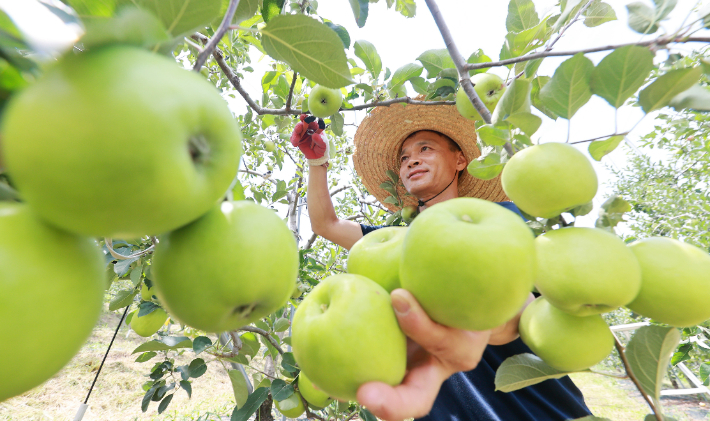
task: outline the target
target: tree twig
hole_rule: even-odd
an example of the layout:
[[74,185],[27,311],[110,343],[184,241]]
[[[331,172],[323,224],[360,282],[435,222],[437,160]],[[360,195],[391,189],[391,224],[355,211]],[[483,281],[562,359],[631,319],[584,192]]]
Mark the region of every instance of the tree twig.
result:
[[318,237],[318,235],[314,232],[311,236],[306,243],[304,247],[304,250],[310,249]]
[[615,346],[619,354],[625,369],[630,378],[635,385],[652,410],[656,417],[657,421],[664,421],[663,416],[659,409],[657,409],[653,401],[644,391],[639,381],[631,369],[627,357],[626,359],[625,350],[618,338],[614,334]]
[[282,356],[284,352],[274,338],[266,331],[262,329],[252,326],[245,326],[241,328],[240,327],[239,331],[246,331],[259,334],[268,340]]
[[597,140],[610,138],[616,136],[625,136],[629,134],[629,132],[625,132],[623,133],[618,133],[602,136],[595,138],[578,141],[572,142],[569,143],[572,144],[576,144],[590,142],[597,141]]
[[294,69],[293,74],[293,78],[290,87],[289,91],[285,105],[285,110],[289,112],[291,111],[291,105],[294,89],[298,76],[297,72]]
[[277,186],[277,182],[269,177],[267,174],[258,173],[258,172],[247,169],[241,169],[237,171],[239,172],[246,173],[252,175],[259,176]]
[[653,40],[640,42],[610,45],[572,51],[545,51],[541,52],[494,62],[478,63],[466,63],[463,67],[467,70],[474,70],[486,68],[508,66],[506,65],[554,56],[572,56],[579,53],[589,53],[612,50],[628,46],[640,46],[644,47],[655,46],[661,46],[674,43],[702,42],[706,43],[710,42],[710,37],[686,37],[688,38],[678,37],[669,39],[665,37],[660,37]]
[[206,61],[208,57],[217,46],[220,41],[227,31],[237,9],[240,0],[230,0],[227,10],[220,25],[211,40],[206,45],[203,50],[199,53],[193,68],[194,71],[199,71]]

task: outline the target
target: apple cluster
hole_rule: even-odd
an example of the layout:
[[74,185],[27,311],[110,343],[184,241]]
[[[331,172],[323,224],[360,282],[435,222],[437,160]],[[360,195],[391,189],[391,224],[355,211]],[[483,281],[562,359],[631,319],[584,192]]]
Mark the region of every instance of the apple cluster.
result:
[[[604,359],[614,347],[614,336],[601,315],[623,306],[656,321],[678,327],[691,326],[710,318],[710,255],[696,247],[671,238],[651,238],[627,244],[611,232],[602,229],[569,227],[551,231],[537,238],[519,215],[498,204],[474,198],[456,198],[434,205],[417,216],[409,227],[384,227],[365,236],[350,249],[346,274],[331,276],[314,288],[298,307],[293,322],[292,350],[302,371],[327,395],[344,400],[355,400],[358,386],[374,380],[394,385],[402,381],[406,359],[405,338],[398,325],[387,294],[398,287],[411,292],[434,322],[465,330],[486,330],[505,324],[520,314],[519,331],[522,340],[551,367],[567,372],[587,369]],[[531,147],[515,155],[504,168],[502,182],[505,192],[526,214],[549,219],[592,200],[597,190],[597,176],[586,157],[569,145],[552,143]],[[531,302],[531,294],[535,289],[542,295]],[[575,171],[562,174],[570,166]]]
[[[141,300],[154,302],[147,314],[130,313],[130,326],[140,336],[150,336],[162,327],[169,316],[185,324],[210,332],[231,331],[269,314],[284,305],[295,289],[298,270],[297,242],[284,222],[272,211],[251,202],[220,202],[236,175],[242,150],[240,129],[220,94],[204,78],[177,65],[175,61],[135,47],[112,45],[62,57],[36,81],[11,99],[2,118],[2,159],[24,203],[0,203],[0,336],[7,339],[0,342],[0,402],[43,383],[63,367],[85,342],[100,314],[104,298],[106,258],[92,237],[138,238],[159,235],[152,262],[152,282],[141,286]],[[279,255],[279,265],[265,263],[269,255]]]

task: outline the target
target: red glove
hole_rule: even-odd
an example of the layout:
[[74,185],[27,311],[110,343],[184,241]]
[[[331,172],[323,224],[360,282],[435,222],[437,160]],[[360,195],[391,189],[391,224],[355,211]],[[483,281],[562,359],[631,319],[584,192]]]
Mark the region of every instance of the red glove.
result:
[[322,138],[321,134],[325,128],[325,124],[322,119],[316,119],[316,117],[301,114],[299,117],[301,121],[296,125],[290,139],[293,146],[298,147],[309,161],[309,165],[321,165],[328,161],[328,142]]

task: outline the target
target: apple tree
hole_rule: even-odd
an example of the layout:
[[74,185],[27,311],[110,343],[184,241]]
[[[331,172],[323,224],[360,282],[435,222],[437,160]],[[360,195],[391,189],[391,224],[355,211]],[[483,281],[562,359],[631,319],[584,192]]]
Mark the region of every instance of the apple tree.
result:
[[[401,103],[429,105],[456,103],[457,91],[480,113],[477,132],[482,155],[470,163],[467,171],[480,179],[495,179],[517,152],[533,146],[543,119],[570,121],[595,94],[617,111],[633,101],[647,114],[670,107],[694,120],[663,114],[659,117],[680,130],[673,141],[658,133],[644,138],[644,143],[670,147],[679,165],[667,172],[639,159],[617,191],[628,200],[615,196],[603,204],[596,227],[612,231],[629,211],[640,227],[658,215],[684,217],[679,211],[655,206],[672,206],[667,195],[653,192],[652,207],[644,206],[641,194],[629,193],[654,171],[689,204],[698,201],[685,187],[691,175],[706,186],[704,112],[710,110],[710,95],[705,87],[707,64],[695,57],[686,58],[684,46],[706,46],[710,38],[695,35],[710,25],[710,9],[698,7],[679,29],[664,28],[664,20],[675,11],[676,0],[628,3],[629,28],[647,37],[638,42],[570,51],[557,51],[556,44],[573,24],[598,28],[617,18],[613,6],[600,0],[566,0],[541,16],[531,0],[512,0],[508,7],[505,40],[496,61],[488,51],[459,51],[435,0],[384,0],[394,14],[432,13],[445,48],[417,52],[412,62],[392,71],[385,67],[374,43],[352,39],[344,27],[319,15],[317,1],[239,0],[172,0],[168,2],[108,0],[64,0],[68,8],[53,8],[67,23],[84,25],[86,32],[73,47],[77,53],[115,43],[128,44],[170,56],[207,78],[228,100],[248,104],[248,111],[235,117],[242,127],[244,154],[238,174],[224,198],[228,200],[250,200],[278,212],[299,242],[299,283],[289,303],[261,320],[232,332],[205,332],[171,322],[134,351],[149,373],[141,406],[145,412],[154,401],[162,414],[180,389],[191,396],[193,379],[198,378],[210,367],[226,369],[233,384],[236,404],[231,420],[246,420],[257,412],[259,419],[272,419],[272,404],[276,401],[284,414],[301,404],[294,382],[300,371],[290,350],[290,320],[301,299],[326,276],[345,271],[346,251],[313,235],[302,235],[301,218],[308,206],[305,200],[307,163],[288,143],[298,115],[308,112],[308,96],[316,84],[343,91],[342,109],[325,119],[327,138],[332,142],[330,189],[339,216],[371,225],[403,225],[402,212],[390,212],[371,197],[348,164],[353,145],[345,127],[345,113]],[[149,291],[152,284],[152,252],[159,238],[147,237],[136,239],[98,239],[105,253],[110,311],[122,311],[127,323],[158,310],[161,302]],[[678,329],[660,324],[639,329],[627,345],[615,340],[624,367],[658,419],[664,419],[660,405],[660,383],[681,334]],[[1,29],[9,35],[0,44],[3,101],[41,75],[42,67],[27,52],[34,48],[5,14]],[[507,392],[569,373],[552,368],[533,354],[522,354],[508,360],[500,367],[496,389]],[[493,110],[489,110],[474,88],[470,77],[494,67],[508,68],[507,89]],[[577,218],[592,211],[589,203],[557,216],[542,219],[527,215],[528,225],[537,235],[575,224]],[[333,403],[321,410],[306,408],[306,417],[319,419],[375,418],[357,403]],[[620,146],[633,127],[617,127],[615,132],[601,138],[584,140],[591,156],[598,161]],[[261,96],[248,91],[242,82],[254,69],[258,53],[272,58],[269,69],[260,75]],[[701,235],[674,227],[658,226],[659,234],[684,238],[708,248]],[[348,1],[359,27],[366,25],[371,0]],[[0,173],[0,200],[20,200],[12,184],[12,174]],[[392,194],[387,203],[402,204],[395,187],[400,181],[394,173],[381,184]],[[539,74],[540,64],[548,57],[565,57],[552,73]],[[684,220],[682,226],[701,226],[707,208],[698,209],[696,225]],[[604,51],[609,53],[596,65],[586,54]],[[189,355],[191,363],[176,366],[176,355]],[[406,82],[419,96],[407,96]],[[640,378],[641,370],[657,375]]]

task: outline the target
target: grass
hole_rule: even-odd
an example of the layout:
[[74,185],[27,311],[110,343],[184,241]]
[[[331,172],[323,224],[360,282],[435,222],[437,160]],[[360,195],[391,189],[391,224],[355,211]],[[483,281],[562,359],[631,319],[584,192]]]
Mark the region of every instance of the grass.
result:
[[[189,399],[184,391],[179,391],[166,412],[157,415],[157,403],[152,403],[146,413],[141,412],[140,406],[143,393],[141,386],[154,362],[136,363],[131,351],[145,340],[122,326],[89,401],[89,407],[83,421],[145,421],[199,421],[229,419],[234,406],[231,384],[227,375],[219,363],[208,363],[208,372],[193,382],[193,397]],[[63,370],[47,382],[29,392],[0,404],[0,421],[13,421],[72,420],[80,403],[84,400],[120,317],[112,313],[106,313],[80,351]],[[650,411],[641,397],[630,381],[591,374],[575,374],[573,379],[584,393],[588,405],[597,416],[609,418],[614,421],[641,421]],[[710,404],[702,406],[705,402],[696,397],[663,398],[664,412],[680,421],[710,421]],[[192,353],[188,352],[185,356],[177,358],[176,364],[184,364],[190,361]]]

